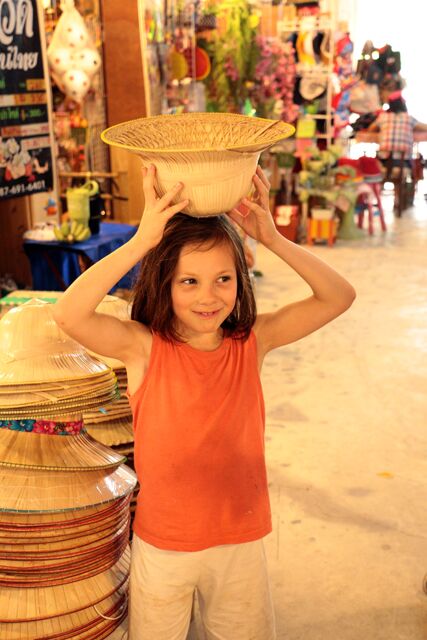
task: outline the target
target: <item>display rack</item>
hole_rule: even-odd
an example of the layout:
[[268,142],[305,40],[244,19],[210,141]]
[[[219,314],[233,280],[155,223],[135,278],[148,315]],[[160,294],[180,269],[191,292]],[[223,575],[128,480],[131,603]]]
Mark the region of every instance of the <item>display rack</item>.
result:
[[328,60],[327,64],[308,65],[297,63],[297,76],[308,78],[316,78],[321,77],[326,79],[325,113],[319,114],[313,114],[306,117],[321,121],[325,121],[325,132],[316,130],[316,138],[325,140],[328,147],[334,139],[334,123],[333,125],[334,111],[332,106],[333,90],[334,54],[334,40],[336,29],[336,15],[334,3],[333,1],[326,15],[305,17],[279,21],[277,27],[278,35],[283,39],[288,39],[291,34],[298,34],[306,31],[323,32],[328,42],[328,47],[327,54]]

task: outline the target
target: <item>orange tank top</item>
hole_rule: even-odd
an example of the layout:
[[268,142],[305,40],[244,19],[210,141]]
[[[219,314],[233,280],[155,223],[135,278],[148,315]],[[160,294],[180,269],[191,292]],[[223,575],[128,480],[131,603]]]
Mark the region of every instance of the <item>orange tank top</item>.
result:
[[257,365],[256,336],[252,331],[247,342],[227,337],[216,350],[208,352],[198,350],[184,343],[171,343],[154,334],[149,365],[141,387],[129,398],[133,414],[135,438],[134,461],[141,488],[138,496],[134,530],[141,539],[161,549],[183,551],[196,551],[214,546],[254,541],[271,532],[271,519],[264,451],[265,416],[263,395]]

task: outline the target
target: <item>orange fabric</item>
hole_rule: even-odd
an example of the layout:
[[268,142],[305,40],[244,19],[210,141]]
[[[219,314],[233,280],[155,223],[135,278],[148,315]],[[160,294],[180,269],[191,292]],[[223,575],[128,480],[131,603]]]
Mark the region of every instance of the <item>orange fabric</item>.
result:
[[161,549],[181,551],[197,551],[214,546],[253,541],[272,531],[264,452],[264,402],[257,366],[256,338],[253,331],[246,342],[226,337],[219,348],[211,352],[200,351],[186,344],[166,342],[154,333],[149,366],[141,387],[129,398],[134,418],[135,442],[134,457],[137,474],[141,485],[133,530],[141,539]]

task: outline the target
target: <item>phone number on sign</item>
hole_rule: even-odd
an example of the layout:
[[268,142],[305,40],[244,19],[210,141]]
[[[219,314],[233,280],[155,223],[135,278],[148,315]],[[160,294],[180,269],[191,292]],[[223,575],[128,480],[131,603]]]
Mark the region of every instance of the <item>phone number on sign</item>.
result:
[[17,184],[10,187],[8,186],[0,187],[0,197],[4,197],[10,195],[24,195],[36,191],[45,190],[45,180],[41,180],[26,184]]

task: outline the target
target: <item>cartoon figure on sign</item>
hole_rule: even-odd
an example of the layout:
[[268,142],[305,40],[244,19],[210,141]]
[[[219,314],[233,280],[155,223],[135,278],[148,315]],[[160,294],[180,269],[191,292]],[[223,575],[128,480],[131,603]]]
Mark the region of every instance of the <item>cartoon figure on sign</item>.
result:
[[38,158],[32,155],[25,149],[21,149],[20,145],[15,138],[10,138],[0,144],[0,165],[4,170],[4,180],[9,181],[15,180],[26,177],[28,182],[33,182],[35,179],[34,173],[41,174],[45,173],[48,169],[48,163],[40,165]]

